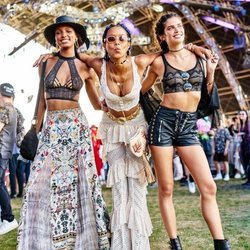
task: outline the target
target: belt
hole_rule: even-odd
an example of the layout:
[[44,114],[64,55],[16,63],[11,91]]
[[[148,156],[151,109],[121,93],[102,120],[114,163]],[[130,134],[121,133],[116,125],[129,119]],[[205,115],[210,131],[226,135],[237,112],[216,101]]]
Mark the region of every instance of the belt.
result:
[[108,111],[107,113],[106,111],[106,115],[112,120],[118,123],[119,124],[123,124],[127,121],[131,120],[137,117],[140,112],[141,108],[138,104],[138,106],[137,109],[131,114],[127,116],[117,117],[112,114]]

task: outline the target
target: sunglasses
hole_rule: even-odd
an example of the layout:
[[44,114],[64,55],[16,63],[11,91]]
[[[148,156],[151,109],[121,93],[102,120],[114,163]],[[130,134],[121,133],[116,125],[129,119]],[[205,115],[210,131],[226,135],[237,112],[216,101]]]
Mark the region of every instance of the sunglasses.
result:
[[189,82],[188,81],[190,77],[189,73],[185,72],[182,72],[181,75],[182,80],[184,81],[183,88],[184,91],[187,92],[192,90],[192,84]]
[[117,38],[120,42],[130,41],[131,39],[125,35],[121,35],[119,36],[109,36],[104,39],[104,42],[112,43],[111,44],[116,42]]

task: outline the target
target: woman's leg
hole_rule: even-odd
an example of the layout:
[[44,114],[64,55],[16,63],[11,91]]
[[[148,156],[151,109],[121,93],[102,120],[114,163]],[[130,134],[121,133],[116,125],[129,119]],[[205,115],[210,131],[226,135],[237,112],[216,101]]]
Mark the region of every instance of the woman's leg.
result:
[[214,163],[216,170],[216,177],[215,175],[214,180],[221,180],[222,178],[221,169],[220,162],[218,161],[214,161]]
[[173,201],[173,188],[174,184],[173,173],[173,147],[168,147],[150,146],[155,166],[156,173],[158,182],[158,189],[159,205],[162,218],[166,229],[168,234],[171,239],[177,238],[176,217]]
[[217,190],[216,185],[212,177],[206,157],[204,152],[200,145],[194,145],[192,146],[178,147],[178,153],[185,163],[193,177],[200,191],[201,197],[201,210],[204,218],[208,226],[212,236],[215,239],[224,239],[224,235],[223,233],[219,211],[216,199],[216,192]]
[[23,161],[19,160],[18,160],[17,165],[17,172],[16,170],[17,176],[18,185],[19,189],[18,189],[19,191],[17,197],[21,197],[23,196],[23,192],[24,176],[24,171],[25,167],[24,163],[25,164]]

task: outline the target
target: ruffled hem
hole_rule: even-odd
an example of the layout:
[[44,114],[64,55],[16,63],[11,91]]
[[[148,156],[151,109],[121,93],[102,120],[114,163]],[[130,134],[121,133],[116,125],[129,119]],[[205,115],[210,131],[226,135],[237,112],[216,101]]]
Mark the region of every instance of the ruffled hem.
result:
[[139,179],[139,181],[142,185],[147,183],[146,182],[146,178],[144,170],[144,162],[142,157],[139,158],[132,155],[131,156],[124,158],[126,159],[122,158],[113,161],[108,173],[107,183],[107,187],[112,187],[115,183],[119,182],[124,179],[129,177],[130,178]]
[[145,130],[145,135],[147,132],[147,126],[148,126],[145,120],[143,112],[141,111],[139,115],[135,119],[128,121],[124,124],[119,124],[113,121],[104,113],[101,121],[100,126],[98,131],[100,139],[106,143],[103,143],[103,159],[107,160],[106,159],[107,153],[112,151],[117,148],[117,143],[123,143],[127,146],[129,144],[129,140],[135,135],[140,127],[143,127]]
[[121,229],[123,225],[127,224],[127,227],[132,231],[136,231],[145,236],[148,237],[152,234],[152,229],[153,229],[150,217],[148,211],[144,211],[144,212],[140,211],[132,206],[129,205],[125,206],[121,206],[117,208],[113,212],[111,216],[111,231],[112,233],[117,231]]

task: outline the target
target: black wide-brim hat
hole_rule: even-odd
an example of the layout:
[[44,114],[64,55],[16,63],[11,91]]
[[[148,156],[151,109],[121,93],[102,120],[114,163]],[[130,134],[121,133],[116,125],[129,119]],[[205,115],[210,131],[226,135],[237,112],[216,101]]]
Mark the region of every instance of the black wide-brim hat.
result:
[[85,43],[87,48],[89,48],[90,42],[88,38],[87,39],[87,34],[85,29],[84,26],[83,26],[75,21],[74,18],[64,15],[56,18],[55,23],[46,27],[44,31],[44,35],[47,40],[52,46],[56,47],[55,35],[55,31],[58,26],[63,25],[68,25],[72,27],[78,35],[81,38],[79,39],[78,40],[79,46],[80,46]]

